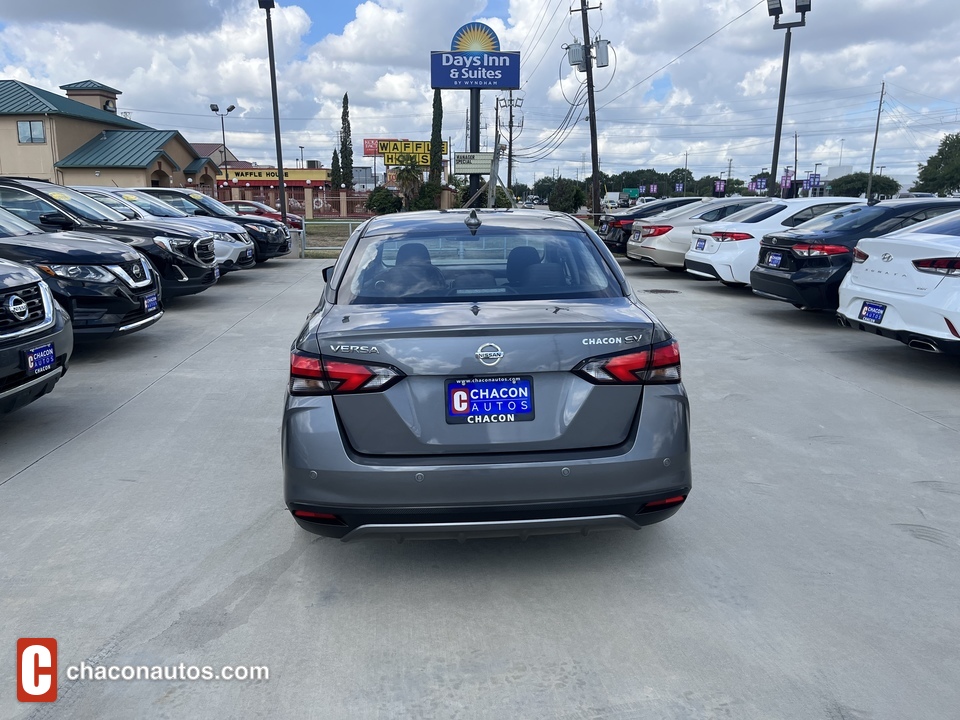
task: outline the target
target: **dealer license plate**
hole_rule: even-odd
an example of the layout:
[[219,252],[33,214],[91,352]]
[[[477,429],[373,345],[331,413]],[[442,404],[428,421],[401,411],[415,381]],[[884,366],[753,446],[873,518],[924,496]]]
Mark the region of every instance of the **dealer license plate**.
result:
[[608,229],[608,224],[603,222],[600,226],[599,231],[600,234],[606,234]]
[[695,249],[699,251],[700,250],[704,250],[706,242],[706,240],[702,238],[698,239],[697,238]]
[[56,355],[53,343],[49,343],[23,352],[24,358],[24,367],[28,376],[38,375],[52,368],[56,362]]
[[881,324],[887,306],[881,304],[868,301],[864,301],[859,314],[859,319],[863,321],[875,324]]
[[768,266],[776,268],[780,266],[782,259],[782,253],[776,252],[772,252],[767,255],[767,261],[766,263]]
[[152,293],[147,295],[143,298],[144,308],[144,312],[149,313],[155,311],[158,307],[158,298],[156,293]]
[[447,379],[445,383],[446,395],[446,423],[451,424],[478,424],[532,421],[534,416],[533,378],[529,376],[513,376],[509,377],[482,377]]
[[253,257],[253,249],[247,249],[245,252],[245,258],[249,258]]

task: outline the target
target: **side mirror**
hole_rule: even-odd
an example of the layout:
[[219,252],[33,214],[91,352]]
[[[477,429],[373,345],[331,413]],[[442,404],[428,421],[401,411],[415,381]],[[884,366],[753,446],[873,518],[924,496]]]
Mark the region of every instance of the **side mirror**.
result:
[[332,277],[334,266],[330,265],[322,269],[322,277],[325,283],[329,283]]
[[39,215],[38,221],[42,225],[53,226],[65,230],[73,229],[75,226],[74,222],[64,214],[57,212],[47,213]]

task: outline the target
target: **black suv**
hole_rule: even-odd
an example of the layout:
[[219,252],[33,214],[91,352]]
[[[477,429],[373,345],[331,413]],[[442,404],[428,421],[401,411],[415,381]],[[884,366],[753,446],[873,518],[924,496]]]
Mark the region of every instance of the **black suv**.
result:
[[100,340],[141,330],[157,322],[163,314],[160,285],[155,272],[144,256],[125,243],[78,232],[47,233],[5,210],[0,209],[0,258],[24,264],[38,271],[49,287],[58,303],[69,313],[77,339]]
[[695,202],[702,201],[699,196],[691,197],[669,198],[639,204],[628,209],[614,211],[601,215],[598,235],[611,251],[621,253],[625,252],[627,241],[631,235],[633,223],[637,219],[649,217]]
[[217,282],[219,274],[215,259],[214,238],[207,232],[184,228],[175,228],[166,223],[149,221],[129,221],[121,214],[71,188],[39,180],[0,177],[0,207],[49,232],[75,230],[126,242],[148,257],[159,275],[165,297],[188,295],[200,292]]
[[792,229],[771,233],[762,237],[757,266],[750,272],[750,284],[755,294],[791,303],[797,308],[811,310],[837,310],[839,303],[839,287],[853,263],[853,252],[858,240],[867,237],[875,237],[903,229],[920,222],[960,209],[960,199],[916,198],[850,205],[802,224]]
[[60,378],[66,371],[73,348],[73,336],[69,316],[58,304],[38,273],[30,268],[0,259],[0,415],[24,406],[51,391]]
[[161,200],[190,215],[206,216],[224,219],[243,226],[256,246],[256,262],[263,262],[268,259],[288,254],[291,249],[291,239],[288,227],[281,222],[257,216],[238,214],[231,208],[211,197],[195,190],[175,188],[145,187],[137,189]]

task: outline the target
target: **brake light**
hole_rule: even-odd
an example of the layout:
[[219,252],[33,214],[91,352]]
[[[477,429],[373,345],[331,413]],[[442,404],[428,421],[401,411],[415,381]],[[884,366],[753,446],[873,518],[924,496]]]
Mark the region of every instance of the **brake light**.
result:
[[711,236],[719,242],[737,241],[753,239],[753,236],[748,233],[738,232],[727,232],[722,231],[718,232],[714,232]]
[[575,374],[595,384],[664,384],[677,383],[681,381],[679,345],[674,339],[647,349],[585,360],[572,370]]
[[797,255],[803,257],[817,257],[847,254],[851,253],[850,248],[839,245],[813,244],[796,244],[791,249]]
[[643,238],[661,236],[667,233],[673,229],[673,226],[661,225],[644,225],[641,230],[641,234]]
[[869,257],[869,255],[863,251],[858,246],[853,249],[853,263],[862,263],[866,261]]
[[633,220],[625,220],[622,219],[618,220],[614,220],[609,223],[611,227],[614,227],[627,229],[631,227],[633,223]]
[[960,258],[938,258],[914,260],[913,265],[918,271],[923,272],[948,276],[960,276]]
[[296,351],[291,354],[290,381],[289,388],[292,395],[321,395],[374,392],[384,390],[400,381],[404,376],[400,371],[390,366],[337,359],[325,359],[306,353]]

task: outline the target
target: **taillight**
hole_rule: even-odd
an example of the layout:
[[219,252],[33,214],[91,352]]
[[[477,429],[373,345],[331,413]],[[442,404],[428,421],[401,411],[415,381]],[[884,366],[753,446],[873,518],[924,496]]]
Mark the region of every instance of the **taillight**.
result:
[[585,360],[572,370],[575,374],[595,384],[664,384],[677,383],[681,381],[679,345],[674,339],[646,349]]
[[850,248],[839,245],[815,244],[796,244],[791,249],[797,255],[803,257],[815,257],[848,254],[851,252]]
[[610,222],[610,226],[613,227],[622,228],[626,229],[631,227],[633,223],[633,220],[626,220],[620,219],[618,220],[614,220]]
[[643,238],[661,236],[667,233],[673,229],[673,226],[659,225],[644,225],[641,230],[641,234]]
[[960,258],[938,258],[914,260],[913,265],[918,271],[949,276],[960,276]]
[[753,236],[748,233],[738,232],[714,232],[711,236],[719,242],[737,241],[753,239]]
[[400,371],[390,366],[339,359],[324,359],[317,356],[296,351],[291,354],[290,377],[290,393],[296,395],[321,395],[375,392],[384,390],[401,380],[404,376]]
[[869,255],[863,251],[858,246],[853,249],[853,263],[862,263],[866,261],[869,257]]

